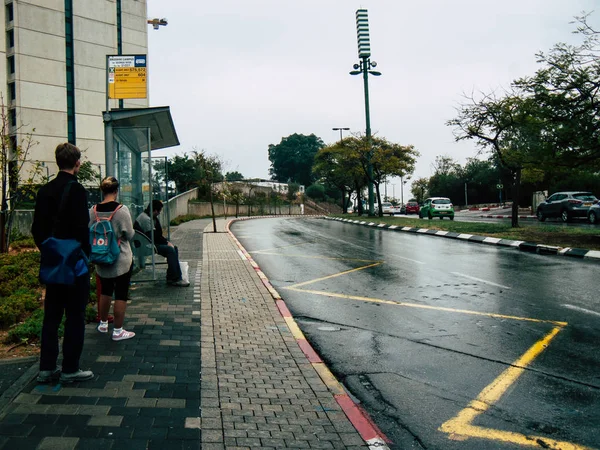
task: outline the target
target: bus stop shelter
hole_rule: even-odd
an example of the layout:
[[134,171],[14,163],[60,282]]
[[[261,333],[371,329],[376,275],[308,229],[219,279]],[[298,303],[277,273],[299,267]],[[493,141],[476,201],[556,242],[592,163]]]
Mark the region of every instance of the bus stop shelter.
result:
[[[120,109],[105,111],[103,117],[105,132],[105,152],[106,176],[114,176],[120,181],[119,196],[120,202],[128,207],[134,220],[149,204],[152,217],[152,200],[160,196],[154,187],[153,170],[153,159],[152,152],[158,150],[179,145],[179,142],[168,105],[163,107]],[[152,251],[152,280],[156,280],[156,267],[155,256]],[[169,221],[169,216],[163,223],[170,236]],[[154,247],[154,239],[152,235],[151,240],[152,249]],[[169,181],[165,180],[165,187]],[[164,200],[168,200],[167,193]],[[167,206],[164,210],[169,211]]]

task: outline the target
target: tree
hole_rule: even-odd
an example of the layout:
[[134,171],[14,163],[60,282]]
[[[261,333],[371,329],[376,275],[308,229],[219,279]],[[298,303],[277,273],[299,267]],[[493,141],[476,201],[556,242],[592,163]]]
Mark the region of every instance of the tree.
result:
[[320,179],[336,187],[340,190],[342,198],[342,208],[344,213],[346,213],[350,199],[350,195],[355,188],[359,192],[366,184],[360,165],[355,153],[341,141],[341,142],[322,148],[315,157],[315,162],[313,168],[313,173]]
[[213,233],[217,232],[215,211],[214,206],[213,186],[215,182],[219,182],[223,180],[221,172],[222,163],[217,156],[207,154],[203,151],[194,150],[192,154],[199,169],[199,174],[200,176],[198,181],[201,186],[205,187],[208,192],[209,199],[211,207],[211,212],[213,224]]
[[414,180],[411,186],[411,192],[416,201],[420,203],[428,196],[428,188],[429,180],[425,178],[419,178]]
[[[385,138],[371,137],[370,144],[365,136],[349,137],[343,141],[351,153],[353,160],[357,161],[364,175],[374,185],[378,205],[379,215],[382,216],[380,184],[384,182],[387,177],[399,176],[403,177],[413,173],[416,159],[419,154],[411,145],[405,146],[387,141]],[[373,176],[370,180],[368,171],[369,161],[371,163]]]
[[323,141],[318,137],[313,134],[307,136],[300,134],[294,134],[282,139],[280,143],[276,145],[270,144],[268,148],[268,157],[271,163],[269,171],[271,179],[283,182],[295,182],[307,186],[311,185],[315,179],[312,170],[315,155],[324,145]]
[[227,172],[224,177],[226,181],[231,181],[229,182],[236,181],[242,181],[244,180],[244,176],[240,173],[236,171],[232,172]]
[[[2,95],[0,95],[0,227],[0,253],[7,253],[9,245],[11,228],[15,209],[24,196],[34,196],[37,190],[25,189],[21,188],[22,181],[25,181],[24,185],[31,186],[38,183],[40,179],[44,180],[41,174],[41,162],[32,162],[29,158],[30,149],[38,143],[33,140],[32,134],[36,129],[32,129],[30,133],[23,133],[24,126],[19,127],[15,130],[11,128],[7,110],[4,104]],[[21,180],[25,173],[26,164],[31,166],[26,180]],[[18,136],[22,136],[19,141]]]
[[579,25],[577,31],[584,39],[582,44],[575,46],[557,44],[546,54],[541,52],[537,56],[542,67],[532,76],[518,79],[511,83],[511,88],[499,97],[494,94],[487,94],[478,99],[469,98],[469,104],[461,105],[457,118],[449,121],[448,125],[454,126],[456,140],[474,139],[481,150],[490,150],[503,167],[509,171],[513,198],[512,227],[518,226],[518,205],[522,177],[526,177],[524,181],[533,181],[566,168],[571,169],[587,165],[597,171],[600,167],[600,131],[597,126],[597,120],[600,115],[599,93],[600,89],[600,48],[598,44],[598,33],[586,24],[587,16],[577,18]]
[[548,53],[537,53],[538,61],[542,66],[534,75],[516,80],[513,85],[522,91],[536,105],[543,130],[541,143],[545,151],[545,158],[541,161],[547,170],[588,166],[592,166],[596,172],[600,167],[600,129],[597,124],[600,113],[600,33],[587,24],[588,14],[575,18],[578,25],[575,32],[583,38],[583,42],[579,45],[556,44]]

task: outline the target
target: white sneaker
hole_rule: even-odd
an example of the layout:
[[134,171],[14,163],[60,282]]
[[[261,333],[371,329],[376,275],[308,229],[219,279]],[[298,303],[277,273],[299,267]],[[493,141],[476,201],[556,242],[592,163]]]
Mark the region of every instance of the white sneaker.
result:
[[120,333],[117,334],[113,332],[112,339],[114,341],[118,341],[130,339],[134,337],[136,333],[128,331],[127,332],[124,328]]
[[106,323],[100,323],[97,328],[98,331],[102,333],[107,333],[108,331],[108,322]]

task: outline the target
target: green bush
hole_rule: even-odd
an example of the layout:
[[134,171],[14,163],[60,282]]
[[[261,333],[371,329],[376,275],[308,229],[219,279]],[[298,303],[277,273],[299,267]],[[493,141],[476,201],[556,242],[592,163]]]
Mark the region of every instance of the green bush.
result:
[[[6,343],[32,342],[33,341],[40,340],[43,322],[43,309],[38,309],[28,318],[23,322],[12,327],[9,331],[6,339]],[[62,336],[64,332],[64,320],[59,329],[59,336]]]
[[306,190],[306,195],[310,198],[314,200],[324,200],[325,196],[325,189],[323,185],[318,184],[314,184],[309,186]]
[[0,254],[0,298],[9,296],[13,293],[21,288],[38,289],[40,286],[38,278],[40,257],[39,252],[26,252],[16,255]]
[[32,237],[29,237],[21,236],[17,239],[13,240],[11,240],[10,245],[11,249],[16,250],[28,248],[36,248],[36,245]]

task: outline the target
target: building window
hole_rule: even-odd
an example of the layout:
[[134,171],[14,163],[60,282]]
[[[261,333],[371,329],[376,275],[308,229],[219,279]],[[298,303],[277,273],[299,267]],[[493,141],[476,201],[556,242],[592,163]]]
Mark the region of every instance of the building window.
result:
[[8,112],[9,118],[9,122],[11,127],[16,127],[17,125],[16,109],[10,109]]
[[12,49],[13,48],[15,43],[14,36],[14,29],[11,29],[7,31],[7,43],[8,49]]
[[9,74],[14,74],[15,72],[15,57],[13,56],[11,56],[7,58]]
[[9,97],[9,101],[13,103],[16,99],[16,86],[14,82],[12,82],[8,84]]
[[5,8],[6,12],[6,18],[7,22],[11,22],[14,20],[14,16],[13,3],[8,3]]

